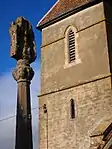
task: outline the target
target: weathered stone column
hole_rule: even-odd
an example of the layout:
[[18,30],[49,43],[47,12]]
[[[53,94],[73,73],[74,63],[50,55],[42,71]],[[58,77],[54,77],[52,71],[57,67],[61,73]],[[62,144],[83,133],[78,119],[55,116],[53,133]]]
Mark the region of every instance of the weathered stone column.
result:
[[35,60],[36,56],[35,46],[34,35],[31,24],[24,18],[23,17],[19,17],[16,21],[12,23],[9,32],[10,30],[11,40],[11,57],[15,58],[17,61],[17,67],[14,69],[13,74],[14,79],[16,80],[18,84],[17,101],[17,108],[16,127],[16,140],[15,149],[33,149],[32,136],[31,114],[30,94],[30,82],[32,79],[34,75],[34,71],[33,70],[30,66],[31,63]]

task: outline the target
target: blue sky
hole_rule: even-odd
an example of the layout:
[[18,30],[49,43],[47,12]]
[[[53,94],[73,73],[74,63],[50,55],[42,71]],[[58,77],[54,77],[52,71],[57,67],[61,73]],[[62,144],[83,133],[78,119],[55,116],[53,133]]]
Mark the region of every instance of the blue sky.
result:
[[[39,94],[40,84],[40,54],[41,36],[41,32],[36,29],[36,26],[38,22],[44,15],[52,6],[56,1],[57,0],[17,0],[19,1],[11,0],[1,0],[0,3],[0,55],[0,120],[1,120],[10,116],[15,115],[16,111],[16,83],[12,77],[12,71],[16,66],[16,62],[14,59],[10,58],[10,44],[9,27],[12,21],[15,21],[17,17],[22,16],[23,16],[31,22],[35,34],[37,57],[36,61],[32,65],[35,71],[35,75],[31,85],[31,95],[32,99],[31,101],[32,105],[32,109],[38,106],[37,94],[38,95]],[[0,148],[3,149],[10,149],[14,148],[15,139],[14,141],[15,133],[15,117],[12,117],[14,118],[4,121],[0,122]],[[38,109],[36,109],[32,111],[33,119],[33,133],[34,149],[37,149],[38,143],[37,144],[38,134]]]
[[0,3],[0,36],[1,34],[0,43],[1,51],[0,62],[1,66],[0,67],[0,75],[1,75],[5,72],[6,72],[11,68],[15,66],[15,61],[13,60],[9,57],[10,49],[10,39],[8,30],[9,30],[10,23],[14,20],[19,16],[23,16],[27,18],[32,24],[33,25],[33,29],[35,33],[37,49],[37,55],[39,55],[40,47],[41,37],[40,33],[36,28],[37,23],[42,17],[51,7],[56,1],[57,0],[17,0],[19,1],[11,0],[1,0]]

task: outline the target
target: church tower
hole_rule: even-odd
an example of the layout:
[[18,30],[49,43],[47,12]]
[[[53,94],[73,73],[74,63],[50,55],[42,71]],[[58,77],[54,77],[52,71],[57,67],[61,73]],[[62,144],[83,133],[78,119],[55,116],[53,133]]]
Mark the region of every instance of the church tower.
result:
[[112,3],[107,0],[58,0],[52,8],[48,12],[40,21],[37,26],[38,29],[42,31],[41,60],[41,89],[39,97],[39,149],[112,149],[112,79]]

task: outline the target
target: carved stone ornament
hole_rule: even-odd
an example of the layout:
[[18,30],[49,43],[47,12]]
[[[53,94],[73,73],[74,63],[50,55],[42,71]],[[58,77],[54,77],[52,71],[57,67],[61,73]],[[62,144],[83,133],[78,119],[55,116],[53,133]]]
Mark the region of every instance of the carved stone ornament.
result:
[[31,63],[35,60],[36,56],[36,49],[34,36],[34,32],[33,32],[31,24],[23,17],[18,17],[16,21],[11,24],[9,31],[11,38],[11,51],[10,53],[11,57],[15,58],[18,62],[19,59],[26,59]]
[[30,82],[32,79],[34,75],[34,71],[33,70],[30,66],[29,64],[25,63],[25,61],[23,60],[19,60],[17,64],[17,67],[14,69],[13,74],[14,79],[18,82],[23,81],[25,81]]

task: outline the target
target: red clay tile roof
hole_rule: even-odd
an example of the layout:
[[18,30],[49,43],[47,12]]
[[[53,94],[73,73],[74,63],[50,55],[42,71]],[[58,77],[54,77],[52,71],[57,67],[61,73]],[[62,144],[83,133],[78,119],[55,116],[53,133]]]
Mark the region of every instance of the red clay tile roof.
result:
[[38,26],[40,26],[46,23],[47,22],[48,22],[65,13],[73,9],[84,5],[92,1],[93,0],[58,0],[56,3],[46,15],[42,18],[38,24]]

